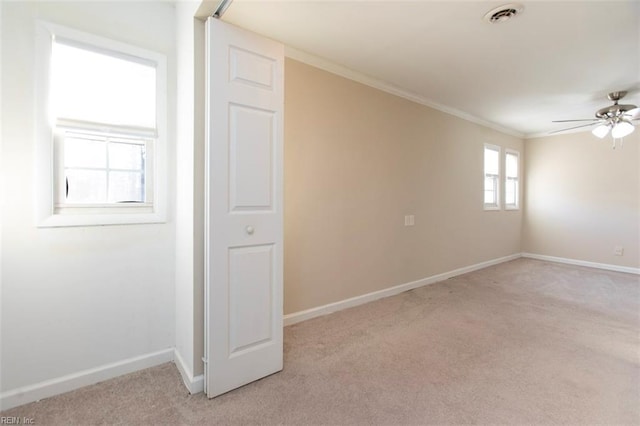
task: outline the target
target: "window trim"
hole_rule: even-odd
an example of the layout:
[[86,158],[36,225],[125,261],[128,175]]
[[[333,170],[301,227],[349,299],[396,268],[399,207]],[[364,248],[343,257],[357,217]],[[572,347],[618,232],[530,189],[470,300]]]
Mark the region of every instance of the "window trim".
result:
[[[167,91],[167,61],[165,55],[135,46],[44,21],[38,21],[36,25],[36,83],[35,87],[36,121],[35,139],[36,145],[36,192],[36,226],[41,227],[94,226],[103,225],[165,223],[167,215]],[[58,207],[56,197],[57,174],[62,166],[57,161],[53,118],[49,110],[50,77],[51,71],[51,56],[54,37],[58,37],[68,42],[73,42],[90,50],[106,52],[116,57],[137,58],[141,61],[154,63],[156,67],[156,115],[157,119],[155,140],[153,144],[153,169],[150,176],[153,180],[153,203],[142,203],[138,205],[102,205]]]
[[[482,161],[483,168],[482,191],[483,209],[486,211],[497,211],[501,210],[501,189],[502,153],[502,148],[497,145],[486,143],[484,143],[482,152],[483,158],[483,163]],[[485,181],[487,176],[484,165],[485,153],[486,149],[497,151],[498,155],[498,173],[496,177],[496,204],[488,204],[484,202],[485,185]]]
[[[505,210],[520,210],[520,201],[521,191],[520,189],[521,173],[520,152],[516,150],[508,148],[505,148],[504,162],[505,164],[504,180],[504,184],[505,196],[504,195],[505,204],[504,206]],[[517,160],[517,166],[516,189],[516,195],[515,204],[506,204],[506,192],[507,182],[508,178],[506,170],[506,161],[507,155],[515,155]]]

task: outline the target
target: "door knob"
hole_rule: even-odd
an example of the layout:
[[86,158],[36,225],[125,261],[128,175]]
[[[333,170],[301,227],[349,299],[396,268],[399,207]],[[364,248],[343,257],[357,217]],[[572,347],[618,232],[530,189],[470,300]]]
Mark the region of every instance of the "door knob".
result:
[[247,226],[245,229],[247,234],[252,235],[254,233],[255,229],[251,226]]

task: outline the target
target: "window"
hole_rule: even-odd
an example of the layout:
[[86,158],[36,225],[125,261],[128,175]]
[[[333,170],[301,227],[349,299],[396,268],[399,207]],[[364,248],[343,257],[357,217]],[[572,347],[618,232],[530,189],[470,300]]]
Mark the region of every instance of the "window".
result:
[[39,94],[45,95],[38,101],[40,129],[38,138],[39,158],[38,170],[39,174],[38,218],[40,226],[66,226],[164,222],[165,188],[164,166],[166,146],[166,60],[164,55],[48,23],[40,23],[38,27]]
[[484,146],[484,210],[499,210],[499,193],[500,171],[500,147],[494,145],[486,144]]
[[505,152],[505,209],[515,210],[519,208],[519,152],[507,149]]
[[64,132],[60,142],[63,147],[58,154],[65,165],[58,170],[57,186],[58,206],[127,203],[152,203],[153,194],[151,187],[152,166],[148,165],[147,154],[152,152],[153,141],[151,139],[118,137],[93,133],[82,133],[69,130]]

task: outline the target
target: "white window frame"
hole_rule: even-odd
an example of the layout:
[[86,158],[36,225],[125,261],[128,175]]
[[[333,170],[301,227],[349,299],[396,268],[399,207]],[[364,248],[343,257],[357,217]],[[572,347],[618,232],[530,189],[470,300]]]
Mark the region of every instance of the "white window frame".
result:
[[[502,151],[501,147],[493,144],[485,143],[483,146],[482,156],[483,160],[482,164],[483,166],[482,193],[483,207],[485,211],[497,211],[501,209],[500,205],[501,201],[501,187],[502,155]],[[485,152],[487,149],[497,151],[498,155],[498,174],[494,176],[496,188],[495,187],[496,198],[496,202],[494,205],[493,203],[489,204],[484,202],[485,186],[485,182],[487,175],[484,168]]]
[[[505,167],[504,177],[505,203],[505,210],[520,210],[520,193],[521,195],[520,186],[521,167],[520,160],[520,152],[512,149],[506,148],[504,161]],[[506,199],[506,191],[508,180],[511,179],[507,176],[506,167],[506,161],[507,155],[514,155],[517,160],[517,177],[515,178],[516,186],[516,191],[515,204],[507,204]]]
[[[157,223],[166,223],[167,187],[167,81],[166,56],[162,54],[131,45],[44,21],[39,21],[36,26],[36,130],[36,226],[41,227],[57,227]],[[153,168],[149,169],[147,179],[152,179],[153,187],[148,202],[122,205],[117,204],[79,205],[68,206],[62,205],[56,197],[60,189],[56,187],[60,182],[60,171],[62,167],[58,160],[60,153],[60,140],[55,129],[49,106],[51,55],[55,36],[110,53],[140,58],[154,63],[156,67],[156,134],[151,148]]]

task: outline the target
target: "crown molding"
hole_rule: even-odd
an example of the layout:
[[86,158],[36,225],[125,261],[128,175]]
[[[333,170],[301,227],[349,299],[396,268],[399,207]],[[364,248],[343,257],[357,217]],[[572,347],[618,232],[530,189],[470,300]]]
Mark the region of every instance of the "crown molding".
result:
[[477,117],[460,110],[443,105],[389,83],[383,81],[343,66],[331,61],[297,49],[290,46],[285,46],[285,56],[295,60],[340,76],[410,101],[445,113],[462,119],[497,131],[501,133],[524,139],[524,134]]

